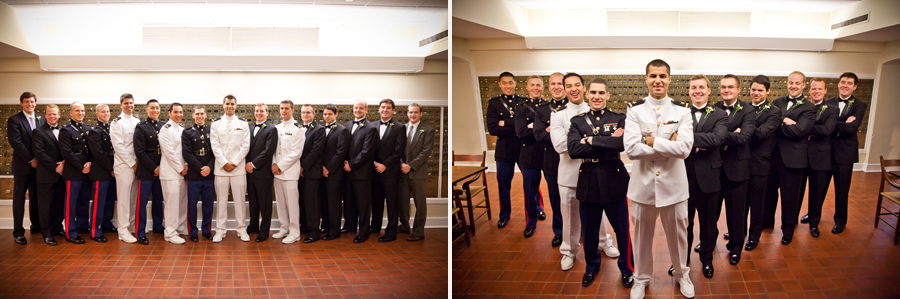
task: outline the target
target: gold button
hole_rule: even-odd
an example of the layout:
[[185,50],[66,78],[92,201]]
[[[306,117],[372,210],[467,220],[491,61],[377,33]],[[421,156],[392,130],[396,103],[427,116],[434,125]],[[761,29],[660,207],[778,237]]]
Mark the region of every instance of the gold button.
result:
[[658,110],[660,110],[660,107],[655,108]]
[[658,172],[657,171],[656,176],[659,176],[661,174]]

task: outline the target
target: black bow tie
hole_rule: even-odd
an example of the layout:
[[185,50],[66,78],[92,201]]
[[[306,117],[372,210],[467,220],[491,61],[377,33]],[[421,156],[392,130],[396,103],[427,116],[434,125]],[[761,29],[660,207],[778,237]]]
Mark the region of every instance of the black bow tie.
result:
[[844,98],[839,98],[841,102],[848,103],[851,99],[852,98],[842,99]]
[[383,125],[387,126],[388,125],[392,122],[389,121],[380,121],[380,124]]
[[734,106],[725,106],[724,109],[730,111],[732,111],[733,112],[735,108]]
[[336,124],[334,123],[332,124],[324,126],[328,129],[333,129],[331,128],[335,127]]
[[312,125],[310,124],[308,125],[304,124],[302,125],[301,126],[301,127],[307,129],[307,130],[311,128]]
[[692,113],[699,112],[704,112],[704,108],[696,108],[695,106],[691,105],[690,108]]
[[59,130],[59,126],[50,126],[51,130]]
[[353,123],[355,125],[363,123],[364,120],[354,120]]

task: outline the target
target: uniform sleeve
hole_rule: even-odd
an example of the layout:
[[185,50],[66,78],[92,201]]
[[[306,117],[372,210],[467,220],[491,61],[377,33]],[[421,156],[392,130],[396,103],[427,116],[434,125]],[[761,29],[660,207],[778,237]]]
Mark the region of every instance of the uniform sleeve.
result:
[[144,165],[148,168],[154,168],[155,163],[146,152],[146,141],[144,137],[149,134],[144,133],[144,128],[139,125],[134,131],[135,137],[133,141],[135,155],[137,158],[138,162]]
[[[635,108],[630,107],[626,109],[625,130],[623,137],[623,141],[626,155],[630,160],[651,160],[661,158],[662,155],[651,147],[641,142],[642,136]],[[679,129],[679,136],[681,132],[681,127],[684,127],[686,124],[683,116]],[[687,124],[690,124],[690,118]],[[659,140],[653,142],[655,143]]]
[[177,127],[171,126],[163,129],[164,131],[159,136],[160,147],[166,162],[168,162],[172,168],[180,172],[184,164],[181,153],[176,153],[176,142],[180,142],[181,140],[175,136],[177,133]]
[[101,133],[102,129],[99,130],[93,130],[89,133],[85,139],[88,145],[89,149],[92,154],[96,159],[92,159],[93,162],[91,168],[98,167],[102,169],[106,172],[113,172],[113,166],[110,162],[108,158],[108,153],[103,149],[101,144],[102,138]]
[[[624,151],[624,144],[622,136],[617,137],[609,136],[594,136],[592,139],[591,147],[596,150],[621,152]],[[618,128],[625,128],[625,119],[624,115],[620,117],[618,123],[617,121]]]
[[[223,165],[231,162],[227,160],[220,141],[218,124],[215,122],[210,125],[210,141],[213,154],[216,160],[223,161]],[[249,142],[247,142],[247,143],[249,147]]]
[[184,160],[188,166],[189,170],[193,172],[199,172],[202,167],[204,166],[194,154],[194,151],[190,133],[188,130],[184,130],[181,135],[182,149],[182,156]]
[[[694,143],[693,122],[689,110],[683,113],[678,127],[676,141],[671,141],[664,138],[655,138],[653,144],[653,149],[657,151],[661,155],[668,158],[685,159],[690,155],[692,147]],[[633,124],[626,123],[626,134],[629,130],[629,126]],[[641,129],[637,128],[638,132]]]
[[67,128],[60,128],[58,136],[59,142],[59,150],[62,157],[66,164],[76,169],[81,170],[84,166],[85,163],[79,158],[76,156],[72,149],[72,135]]
[[111,124],[110,129],[110,138],[114,149],[115,157],[121,161],[125,162],[127,165],[132,166],[137,163],[134,156],[128,155],[128,153],[134,150],[127,148],[125,144],[128,136],[127,135],[126,129],[122,127],[127,124],[116,121]]
[[558,112],[551,114],[550,119],[551,123],[550,128],[551,129],[550,136],[551,141],[556,152],[562,154],[568,154],[567,138],[569,131],[566,130],[563,122],[571,120],[564,119],[564,114]]
[[250,144],[250,135],[249,125],[245,122],[241,121],[242,130],[242,134],[241,138],[242,140],[240,149],[235,158],[235,161],[241,160],[245,160],[245,158],[249,152]]
[[514,125],[514,119],[512,118],[506,119],[504,122],[504,126],[499,126],[500,118],[500,113],[489,101],[486,118],[487,123],[488,131],[490,135],[507,137],[515,137],[516,133]]
[[[298,138],[291,138],[289,148],[291,150],[289,154],[282,156],[282,159],[276,162],[280,170],[285,170],[289,168],[299,161],[303,148],[305,142],[305,138],[300,130],[296,130],[293,136]],[[283,145],[278,145],[281,146],[283,149]],[[285,140],[281,140],[282,143]]]
[[[534,137],[537,142],[548,143],[552,143],[550,133],[546,130],[549,126],[549,124],[545,123],[544,119],[550,120],[549,110],[549,106],[539,106],[536,112],[535,120],[533,123],[533,133]],[[547,107],[549,112],[545,112],[542,107]]]
[[581,140],[583,136],[579,130],[577,125],[575,123],[577,118],[573,118],[569,121],[571,122],[570,128],[567,134],[567,151],[571,159],[589,158],[593,152],[593,150],[590,145],[586,144],[581,144]]
[[523,103],[516,106],[515,121],[516,137],[523,140],[533,140],[534,138],[533,130],[530,128],[528,128],[529,123],[528,118],[528,107],[524,106],[527,105]]

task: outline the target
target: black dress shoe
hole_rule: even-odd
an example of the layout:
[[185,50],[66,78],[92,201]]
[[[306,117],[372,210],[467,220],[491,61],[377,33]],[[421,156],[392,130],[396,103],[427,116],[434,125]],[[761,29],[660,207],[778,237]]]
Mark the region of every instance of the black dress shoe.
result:
[[260,243],[258,242],[263,242],[268,239],[269,236],[267,235],[259,234],[255,240],[255,242]]
[[809,223],[809,216],[808,214],[803,216],[800,219],[800,223],[806,224]]
[[356,230],[354,229],[347,229],[345,228],[340,230],[340,233],[345,234],[356,234]]
[[707,265],[703,265],[703,272],[702,270],[704,277],[705,277],[709,279],[713,277],[714,273],[714,269],[712,265],[713,264],[705,264]]
[[412,242],[419,241],[424,239],[424,236],[412,235],[405,240]]
[[729,240],[730,238],[730,237],[729,233],[725,233],[724,235],[723,233],[723,239],[725,240]]
[[789,245],[792,241],[792,236],[783,236],[782,241],[781,239],[781,244],[785,245]]
[[811,227],[810,229],[810,233],[814,238],[818,238],[820,235],[820,230],[816,227]]
[[67,238],[66,241],[75,244],[84,244],[85,242],[85,240],[79,236],[74,237],[76,238]]
[[538,211],[538,218],[541,222],[542,221],[546,219],[546,215],[544,211],[540,211],[539,213]]
[[754,250],[758,245],[758,242],[753,240],[748,240],[745,246],[745,250],[750,251]]
[[729,259],[729,263],[732,265],[737,265],[739,262],[741,258],[741,256],[737,254],[731,254]]
[[52,246],[58,245],[57,244],[53,237],[44,237],[44,240],[45,244]]
[[674,265],[670,266],[670,267],[667,273],[668,273],[669,276],[673,276],[674,270]]
[[23,245],[27,244],[27,239],[22,235],[17,235],[19,236],[15,236],[14,239],[17,244]]
[[202,234],[204,238],[211,241],[213,238],[212,233],[204,233]]
[[199,239],[198,235],[190,235],[189,238],[190,241],[196,243],[200,240]]
[[633,274],[623,274],[622,280],[623,286],[627,288],[631,288],[632,287],[634,283]]
[[319,238],[316,238],[309,237],[305,238],[302,242],[305,243],[311,243],[315,242],[319,240]]
[[701,245],[699,244],[695,246],[693,250],[694,250],[694,251],[699,253],[700,251],[700,247]]
[[66,236],[66,235],[65,231],[59,231],[55,233],[54,232],[54,236]]
[[393,237],[383,236],[378,239],[378,242],[388,242],[395,241],[396,239],[396,237]]
[[582,285],[583,287],[587,287],[591,285],[594,281],[595,279],[596,273],[585,273],[583,276]]
[[843,224],[836,223],[833,228],[832,231],[832,233],[837,234],[843,232],[845,228],[845,225]]
[[105,236],[101,235],[101,236],[94,238],[89,238],[95,242],[104,243],[108,242],[108,240]]
[[368,237],[360,237],[358,236],[353,239],[353,243],[362,243],[366,241]]
[[500,228],[505,228],[503,227],[507,226],[509,220],[507,219],[499,219],[498,222],[497,227]]
[[138,239],[137,238],[137,242],[143,245],[149,245],[149,241],[146,237],[142,237]]
[[551,243],[552,247],[557,247],[561,245],[562,241],[562,236],[560,235],[555,235],[553,238]]
[[526,228],[524,231],[524,236],[525,238],[529,238],[533,236],[534,232],[534,228]]
[[322,236],[322,240],[324,240],[328,241],[329,240],[333,240],[339,237],[338,235],[337,237],[332,234],[328,233],[326,233],[326,234]]

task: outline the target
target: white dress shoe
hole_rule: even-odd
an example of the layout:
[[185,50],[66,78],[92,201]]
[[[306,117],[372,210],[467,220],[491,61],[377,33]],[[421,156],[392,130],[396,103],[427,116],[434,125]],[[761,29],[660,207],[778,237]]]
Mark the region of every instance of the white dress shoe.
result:
[[644,298],[645,294],[645,289],[646,285],[642,283],[638,282],[635,282],[630,292],[630,298],[633,299],[640,299]]
[[568,271],[573,268],[574,264],[574,260],[573,258],[568,256],[569,255],[563,255],[562,259],[561,260],[561,267],[563,271]]
[[167,237],[166,236],[165,241],[175,244],[184,244],[185,242],[185,240],[179,236],[174,236],[172,237]]
[[280,231],[272,236],[275,239],[280,239],[286,237],[288,234],[288,230],[280,230]]
[[123,241],[127,243],[136,243],[137,241],[137,239],[133,236],[131,234],[127,234],[119,233],[118,235],[118,239]]
[[680,285],[680,293],[687,298],[694,298],[695,294],[694,291],[694,287],[691,281],[688,277],[685,277],[680,279],[676,279],[675,282]]
[[216,232],[216,233],[213,238],[213,242],[216,243],[220,242],[224,239],[225,235],[225,233],[223,232]]
[[238,234],[241,240],[245,242],[249,242],[250,240],[250,238],[247,232],[242,230],[238,230]]
[[614,246],[610,246],[603,248],[604,247],[599,248],[604,252],[604,254],[611,258],[615,258],[619,257],[620,253]]
[[299,240],[301,236],[300,235],[292,236],[294,235],[289,235],[283,240],[282,241],[283,244],[291,244],[296,242],[299,241]]

